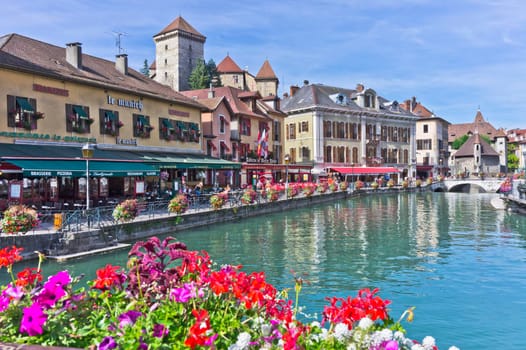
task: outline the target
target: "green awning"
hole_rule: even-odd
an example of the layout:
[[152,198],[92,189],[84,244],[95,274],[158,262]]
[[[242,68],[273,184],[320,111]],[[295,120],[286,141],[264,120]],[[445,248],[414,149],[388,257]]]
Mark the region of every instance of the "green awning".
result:
[[150,156],[145,158],[145,161],[159,169],[169,168],[178,169],[241,169],[241,163],[233,162],[222,159],[214,158],[205,158],[197,156],[185,155],[187,156],[165,156],[160,155],[156,156]]
[[73,108],[74,112],[82,119],[89,119],[88,115],[86,113],[82,107],[74,105]]
[[184,122],[180,121],[177,121],[176,123],[177,127],[181,130],[186,130],[187,128]]
[[[86,161],[82,159],[76,160],[68,160],[14,159],[3,160],[22,169],[23,176],[30,177],[51,177],[55,176],[64,177],[81,177],[86,176]],[[122,162],[100,161],[89,161],[89,175],[92,177],[115,177],[138,176],[159,176],[159,170],[152,166],[141,162]]]
[[191,130],[193,130],[198,131],[199,129],[199,127],[197,123],[189,123],[189,126]]
[[164,126],[170,130],[173,130],[174,129],[171,121],[167,119],[163,119],[162,121]]
[[30,112],[34,112],[34,109],[26,98],[17,97],[16,100],[16,101],[20,108],[24,111]]
[[139,122],[144,126],[148,126],[150,125],[148,120],[145,116],[141,115],[137,115],[139,116],[137,117]]
[[116,120],[115,114],[111,111],[105,111],[105,116],[109,119],[113,121]]

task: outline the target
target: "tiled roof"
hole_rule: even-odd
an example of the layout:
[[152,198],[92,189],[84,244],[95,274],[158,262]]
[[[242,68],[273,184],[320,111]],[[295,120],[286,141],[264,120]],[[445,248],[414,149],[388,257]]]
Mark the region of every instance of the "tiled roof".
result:
[[499,153],[492,148],[477,132],[475,134],[468,138],[468,140],[459,148],[455,154],[454,153],[455,158],[464,157],[474,157],[474,144],[480,144],[481,148],[481,156],[493,156],[500,157]]
[[470,123],[453,124],[449,125],[448,131],[449,137],[449,143],[451,143],[458,138],[464,135],[477,133],[481,135],[486,135],[493,139],[493,138],[497,136],[497,130],[489,123],[485,120],[482,114],[479,109],[475,117],[474,122]]
[[[218,97],[224,96],[229,104],[234,114],[239,114],[252,117],[262,118],[266,118],[267,116],[261,112],[257,113],[251,110],[247,104],[243,102],[241,96],[245,91],[232,87],[228,86],[218,87],[213,88],[214,95]],[[207,89],[190,90],[186,91],[181,91],[180,93],[190,98],[204,99],[208,98],[208,94],[211,90],[207,88]]]
[[153,37],[171,32],[179,30],[179,31],[183,31],[193,35],[202,38],[203,40],[206,38],[193,27],[183,18],[179,16],[172,22],[157,34]]
[[277,77],[272,68],[268,60],[265,60],[262,66],[256,76],[256,79],[277,79]]
[[66,61],[66,48],[57,46],[16,34],[10,34],[0,38],[0,67],[8,69],[27,72],[63,80],[75,81],[80,84],[88,84],[148,96],[203,108],[200,104],[180,94],[169,87],[156,82],[130,67],[125,75],[116,69],[115,62],[88,55],[82,53],[82,67],[76,68]]
[[220,73],[242,73],[244,72],[233,60],[228,54],[217,66],[217,71]]

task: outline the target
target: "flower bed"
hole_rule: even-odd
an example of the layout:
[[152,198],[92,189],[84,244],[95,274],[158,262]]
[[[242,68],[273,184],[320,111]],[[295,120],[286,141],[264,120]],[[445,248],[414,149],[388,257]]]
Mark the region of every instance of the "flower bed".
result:
[[401,349],[426,350],[436,349],[434,339],[426,336],[420,344],[407,337],[401,322],[413,320],[413,308],[406,310],[396,322],[388,313],[389,301],[378,297],[378,289],[363,288],[353,297],[330,297],[322,312],[322,321],[305,324],[297,319],[299,296],[303,286],[301,278],[294,278],[294,302],[266,281],[263,272],[246,273],[241,266],[224,265],[217,268],[206,252],[188,251],[185,245],[170,237],[162,241],[155,237],[145,242],[137,242],[131,250],[127,268],[109,265],[98,270],[96,279],[88,282],[89,288],[74,288],[79,279],[74,277],[66,270],[56,273],[43,282],[40,258],[38,268],[26,268],[15,277],[12,272],[12,265],[20,260],[20,249],[13,247],[0,249],[0,268],[6,267],[13,281],[0,289],[0,342],[35,344],[84,348],[113,349],[285,349]]
[[1,227],[3,232],[9,234],[22,233],[26,233],[40,224],[38,217],[38,213],[34,209],[27,207],[23,205],[13,205],[3,212],[3,218],[1,221]]

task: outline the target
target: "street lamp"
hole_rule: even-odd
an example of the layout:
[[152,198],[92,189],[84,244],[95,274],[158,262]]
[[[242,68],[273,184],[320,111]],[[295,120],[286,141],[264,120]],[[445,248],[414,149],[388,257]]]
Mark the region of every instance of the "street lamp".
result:
[[83,157],[86,161],[86,209],[88,210],[90,206],[89,203],[89,196],[90,192],[89,183],[89,159],[93,157],[94,149],[95,149],[95,145],[90,143],[86,143],[82,148],[82,155]]
[[291,155],[287,154],[284,156],[284,160],[286,167],[286,172],[285,187],[286,199],[288,199],[288,165],[290,161],[290,156]]

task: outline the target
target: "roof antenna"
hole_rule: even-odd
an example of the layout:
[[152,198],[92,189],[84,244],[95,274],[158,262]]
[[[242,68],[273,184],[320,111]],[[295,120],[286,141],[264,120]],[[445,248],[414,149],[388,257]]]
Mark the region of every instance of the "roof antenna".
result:
[[128,34],[127,33],[121,32],[119,32],[113,31],[113,33],[116,37],[115,45],[118,49],[118,53],[119,55],[123,53],[124,51],[124,50],[121,45],[121,37]]

